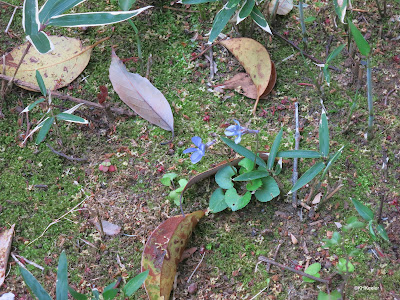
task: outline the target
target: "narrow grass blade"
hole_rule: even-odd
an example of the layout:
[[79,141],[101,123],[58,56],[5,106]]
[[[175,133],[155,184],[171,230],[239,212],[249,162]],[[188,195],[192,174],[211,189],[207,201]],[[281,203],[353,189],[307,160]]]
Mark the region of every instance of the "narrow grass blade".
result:
[[347,0],[334,0],[334,5],[335,11],[339,18],[342,23],[343,25],[344,23],[344,19],[346,14],[347,4]]
[[382,224],[378,224],[377,229],[378,234],[385,240],[389,242],[390,241],[386,231]]
[[36,297],[41,300],[52,300],[48,293],[46,291],[42,286],[30,272],[26,269],[22,267],[19,267],[19,269],[23,278],[25,282],[31,290]]
[[268,170],[272,170],[274,165],[276,155],[279,149],[280,144],[283,133],[283,129],[281,129],[279,133],[277,135],[275,139],[271,148],[269,156],[268,155],[267,168]]
[[321,181],[323,180],[326,174],[331,167],[341,155],[343,151],[344,147],[343,145],[334,155],[328,162],[326,167],[324,171],[321,176]]
[[121,9],[121,10],[125,11],[129,11],[134,3],[137,1],[135,0],[119,0],[118,2],[119,6]]
[[240,145],[241,144],[236,144],[231,140],[225,137],[221,137],[222,141],[226,144],[236,152],[241,155],[253,161],[256,159],[256,164],[267,169],[267,166],[265,162],[259,157],[256,158],[254,153],[246,148]]
[[368,221],[372,221],[374,216],[373,212],[366,206],[359,201],[351,198],[351,200],[357,211],[364,220]]
[[127,283],[123,288],[123,291],[125,295],[129,297],[139,289],[142,285],[147,277],[149,273],[149,270],[147,270],[139,274],[133,278],[129,281]]
[[319,126],[319,142],[320,152],[323,157],[327,157],[329,153],[329,131],[327,119],[325,110],[323,109]]
[[321,158],[321,154],[318,152],[310,150],[290,150],[286,151],[282,151],[278,152],[276,156],[278,157],[289,158]]
[[319,162],[314,165],[307,171],[303,174],[303,175],[296,183],[289,192],[289,194],[290,194],[302,187],[308,183],[317,176],[319,172],[321,172],[325,165],[323,162]]
[[44,121],[43,125],[40,130],[36,139],[36,144],[40,144],[46,137],[46,136],[50,129],[53,123],[55,118],[54,117],[50,117]]
[[60,256],[59,259],[58,267],[57,271],[56,292],[56,299],[59,300],[68,300],[68,278],[67,267],[68,269],[67,258],[65,252],[63,251]]
[[37,104],[39,104],[45,101],[45,99],[43,98],[41,98],[37,100],[33,103],[28,106],[22,111],[21,112],[20,114],[31,111],[33,108],[37,106]]
[[326,61],[326,64],[329,64],[329,62],[333,61],[341,52],[345,46],[345,44],[338,46],[335,50],[330,53]]

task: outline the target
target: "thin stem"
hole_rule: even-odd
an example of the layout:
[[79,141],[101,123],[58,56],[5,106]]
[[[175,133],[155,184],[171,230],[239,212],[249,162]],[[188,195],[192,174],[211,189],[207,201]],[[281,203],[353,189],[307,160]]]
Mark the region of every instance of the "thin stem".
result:
[[[296,126],[295,135],[295,150],[298,150],[299,148],[300,139],[299,124],[298,104],[298,102],[295,102],[295,128]],[[294,158],[293,165],[293,172],[292,181],[293,185],[295,185],[298,179],[298,158]],[[297,207],[297,191],[294,191],[292,195],[292,203],[293,207]]]
[[302,0],[299,0],[299,14],[301,25],[302,32],[303,38],[303,40],[305,48],[307,48],[307,36],[305,24],[304,19],[303,2]]
[[373,108],[372,84],[371,64],[369,56],[367,59],[367,93],[368,107],[369,113],[368,126],[367,137],[369,140],[372,139],[372,129],[374,117]]
[[259,132],[257,132],[256,135],[256,148],[254,161],[253,164],[255,168],[256,165],[256,161],[258,160],[256,160],[258,156],[259,140]]
[[137,28],[133,21],[130,18],[128,21],[131,26],[133,29],[135,33],[137,45],[138,56],[140,61],[141,67],[141,72],[143,72],[143,67],[144,67],[143,63],[143,59],[142,50],[141,42],[138,29]]
[[30,44],[29,42],[23,54],[15,71],[13,76],[9,82],[6,90],[5,94],[7,94],[9,89],[11,89],[13,82],[18,71],[23,61],[29,50],[31,46],[31,42]]

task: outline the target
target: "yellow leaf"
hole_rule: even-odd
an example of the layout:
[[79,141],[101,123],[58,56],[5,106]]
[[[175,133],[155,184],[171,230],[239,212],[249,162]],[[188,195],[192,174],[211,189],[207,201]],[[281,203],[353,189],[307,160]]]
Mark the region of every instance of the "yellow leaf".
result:
[[[66,86],[79,76],[88,64],[90,57],[92,48],[104,40],[104,39],[91,46],[83,47],[82,42],[78,39],[56,36],[49,36],[56,49],[53,52],[45,54],[40,54],[32,46],[28,51],[15,77],[15,78],[31,84],[37,86],[36,77],[36,70],[40,71],[47,89],[56,90],[62,87]],[[5,56],[5,75],[9,76],[13,76],[28,43],[26,43],[15,48]],[[0,59],[0,65],[2,65],[2,59]]]

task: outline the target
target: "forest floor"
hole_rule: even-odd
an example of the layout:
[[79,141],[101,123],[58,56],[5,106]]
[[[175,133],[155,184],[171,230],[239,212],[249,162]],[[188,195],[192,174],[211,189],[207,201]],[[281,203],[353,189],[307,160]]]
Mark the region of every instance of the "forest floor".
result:
[[[12,251],[44,267],[44,272],[30,265],[29,269],[54,297],[58,257],[63,249],[67,253],[70,285],[83,293],[95,287],[100,290],[120,276],[129,279],[139,273],[142,251],[152,231],[169,217],[180,214],[180,208],[167,198],[170,189],[159,182],[164,173],[173,172],[180,178],[188,179],[236,154],[228,151],[222,142],[215,144],[199,163],[194,165],[182,151],[191,146],[191,138],[196,135],[209,142],[236,119],[261,133],[260,150],[268,152],[279,129],[284,128],[282,149],[293,149],[295,128],[294,103],[298,101],[301,135],[300,149],[317,149],[322,99],[328,115],[332,153],[344,145],[344,152],[321,187],[322,193],[342,182],[343,187],[317,209],[293,208],[291,195],[265,203],[253,199],[245,208],[235,212],[227,210],[204,217],[195,228],[188,247],[197,247],[196,251],[179,265],[172,296],[176,299],[249,299],[268,286],[257,299],[316,299],[324,284],[303,282],[301,276],[274,266],[267,272],[264,264],[257,264],[259,255],[274,258],[283,265],[304,270],[305,264],[322,263],[321,278],[328,278],[334,273],[338,258],[343,257],[342,248],[324,249],[322,239],[330,237],[349,216],[358,216],[350,198],[361,201],[377,214],[383,199],[382,222],[391,241],[373,240],[366,228],[345,239],[346,248],[360,248],[362,253],[350,259],[355,268],[346,287],[347,299],[400,299],[400,89],[400,49],[399,45],[400,5],[399,1],[388,1],[388,16],[380,18],[375,2],[353,2],[352,18],[372,48],[372,71],[374,102],[373,139],[366,140],[368,112],[364,66],[356,69],[361,54],[350,56],[346,46],[333,64],[339,71],[331,71],[331,86],[323,85],[323,96],[315,89],[315,81],[323,71],[277,35],[271,36],[254,27],[251,36],[265,46],[276,66],[277,80],[274,90],[266,100],[260,100],[255,117],[251,113],[255,101],[232,91],[217,92],[214,87],[244,69],[222,45],[214,45],[210,50],[217,67],[214,77],[210,79],[210,61],[201,52],[208,46],[206,35],[219,8],[217,4],[185,7],[181,4],[157,1],[154,8],[148,10],[133,19],[140,32],[144,60],[142,69],[131,57],[137,57],[136,38],[128,22],[85,29],[49,29],[51,34],[79,38],[88,46],[105,37],[111,38],[93,49],[90,62],[81,75],[61,92],[96,103],[101,86],[107,86],[109,95],[106,103],[129,110],[113,90],[108,77],[112,45],[130,72],[145,74],[148,57],[152,55],[149,79],[167,98],[174,114],[175,138],[171,144],[161,145],[171,137],[171,133],[151,124],[138,116],[114,115],[112,120],[100,109],[89,107],[79,110],[79,115],[90,121],[89,125],[61,124],[58,130],[52,130],[45,141],[38,146],[30,139],[24,148],[19,146],[26,131],[19,112],[40,96],[15,86],[1,106],[4,117],[0,122],[0,231],[16,223]],[[306,17],[315,17],[307,26],[308,40],[307,53],[323,62],[336,46],[347,43],[346,31],[334,16],[333,3],[312,1],[305,10]],[[17,12],[8,34],[4,32],[14,8],[0,2],[0,55],[25,42],[21,22],[21,9]],[[201,181],[185,192],[183,208],[186,213],[207,208],[210,196],[216,187],[214,178]],[[269,26],[302,49],[298,10],[296,6],[287,16],[280,16]],[[15,263],[10,257],[5,283],[0,288],[0,293],[13,292],[17,299],[32,299]],[[117,1],[86,1],[76,11],[118,10]],[[103,237],[92,223],[99,217],[121,227],[119,235]],[[292,159],[284,162],[281,178],[285,195],[291,189]],[[224,32],[228,37],[250,36],[251,26],[241,34],[229,23]],[[118,169],[114,172],[102,173],[98,168],[106,158]],[[82,162],[71,161],[52,152],[47,144],[69,156],[88,159]],[[300,159],[299,165],[300,176],[313,164],[313,159]],[[61,108],[71,108],[75,103],[54,99],[54,104]],[[298,190],[298,200],[304,200],[310,191],[310,185]],[[240,144],[255,147],[254,136],[246,135]],[[46,226],[83,201],[77,208],[46,230]],[[29,116],[32,122],[39,119],[45,109],[38,109]],[[202,259],[201,246],[206,249],[205,256],[188,284],[188,279]],[[146,299],[144,288],[140,289],[133,299]],[[350,108],[357,97],[357,107],[349,118]],[[137,1],[137,7],[146,6],[145,1]],[[206,8],[204,20],[198,11]],[[13,5],[22,5],[22,1],[12,0]],[[387,168],[381,169],[387,156]]]

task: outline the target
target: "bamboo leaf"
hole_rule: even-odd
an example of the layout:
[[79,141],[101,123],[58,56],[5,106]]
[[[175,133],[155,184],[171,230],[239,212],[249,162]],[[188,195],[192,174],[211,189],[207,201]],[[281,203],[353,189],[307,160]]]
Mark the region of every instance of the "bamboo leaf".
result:
[[331,167],[337,160],[341,155],[343,151],[344,147],[343,145],[333,156],[328,162],[326,167],[324,171],[321,176],[321,181],[323,180],[326,174]]
[[274,165],[276,155],[279,149],[280,144],[283,133],[283,129],[281,129],[279,133],[277,135],[275,139],[271,148],[267,163],[267,166],[268,170],[272,170]]
[[55,118],[53,117],[49,117],[49,118],[45,120],[37,136],[36,140],[36,144],[40,144],[46,137],[46,136],[50,129],[53,123]]
[[262,167],[267,168],[267,166],[264,160],[257,156],[251,151],[244,147],[239,144],[236,144],[231,140],[225,137],[221,137],[222,141],[226,144],[236,152],[241,155],[253,161],[256,159],[256,164],[257,164]]
[[289,194],[290,194],[302,187],[308,183],[317,176],[320,171],[325,167],[325,164],[323,162],[319,162],[319,163],[314,164],[310,169],[303,174],[303,175],[296,183],[289,192]]
[[265,18],[260,10],[255,6],[254,6],[252,11],[250,15],[255,23],[261,28],[265,31],[272,35],[272,33],[268,24]]
[[41,300],[52,300],[48,293],[46,291],[42,286],[30,272],[26,269],[20,266],[19,269],[24,280],[27,285],[31,290],[36,297]]
[[72,287],[68,286],[68,290],[72,297],[76,300],[86,300],[89,298],[85,295],[75,291]]
[[68,269],[67,258],[65,253],[64,251],[60,254],[57,272],[56,291],[56,299],[59,300],[67,300],[68,298],[68,278],[67,267]]
[[348,20],[351,32],[354,39],[361,54],[368,57],[370,53],[371,49],[370,46],[361,33],[358,29],[351,21],[352,20]]
[[39,12],[39,19],[41,23],[41,24],[45,24],[51,17],[59,15],[72,8],[87,0],[47,0],[43,6],[41,8]]
[[139,274],[127,282],[127,283],[122,289],[125,295],[129,297],[139,289],[142,285],[146,279],[149,273],[149,270],[147,270]]
[[278,152],[276,156],[278,157],[289,158],[321,158],[321,154],[318,152],[310,150],[290,150],[286,151],[282,151]]
[[373,212],[366,206],[359,201],[355,199],[351,198],[351,200],[357,211],[364,220],[368,221],[372,221],[374,216]]
[[57,114],[56,117],[58,120],[62,120],[67,121],[73,123],[86,124],[90,123],[88,121],[78,116],[71,114],[62,112],[64,113]]
[[30,36],[31,35],[35,35],[39,32],[40,28],[40,23],[38,15],[38,1],[36,0],[25,0],[23,5],[22,22],[23,29],[26,35]]
[[36,80],[40,89],[40,90],[42,94],[42,95],[46,97],[47,93],[45,85],[42,77],[39,71],[37,69],[36,71]]
[[382,224],[378,224],[377,229],[378,234],[385,240],[389,242],[390,241],[386,231],[383,225]]
[[210,33],[209,34],[209,38],[208,43],[212,43],[218,36],[222,31],[230,19],[233,15],[236,9],[236,7],[229,9],[225,6],[216,14]]
[[237,23],[235,24],[238,24],[243,20],[250,15],[252,11],[255,4],[255,0],[246,0],[243,5],[239,11],[239,12],[237,15]]
[[319,142],[320,152],[322,156],[327,157],[329,154],[329,131],[327,119],[325,110],[323,109],[319,126]]

